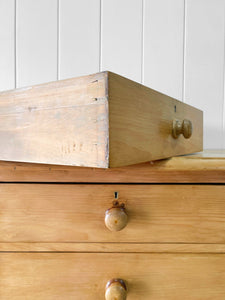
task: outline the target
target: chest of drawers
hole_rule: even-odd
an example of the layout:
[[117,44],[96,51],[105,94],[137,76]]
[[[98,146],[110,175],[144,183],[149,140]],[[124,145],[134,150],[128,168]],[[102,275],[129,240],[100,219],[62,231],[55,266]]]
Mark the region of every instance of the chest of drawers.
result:
[[114,300],[189,299],[187,300],[225,299],[225,157],[223,152],[205,152],[201,154],[179,157],[132,166],[109,169],[102,169],[6,162],[0,162],[0,300],[29,299],[48,300],[52,299]]

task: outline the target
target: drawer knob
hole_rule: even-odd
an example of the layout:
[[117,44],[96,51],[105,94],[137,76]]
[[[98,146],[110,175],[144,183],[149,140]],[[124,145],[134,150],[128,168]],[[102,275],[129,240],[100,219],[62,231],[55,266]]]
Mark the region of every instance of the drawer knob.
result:
[[173,122],[173,127],[172,134],[174,138],[179,138],[177,137],[181,134],[183,134],[184,138],[188,139],[189,138],[191,137],[192,133],[192,122],[190,120],[184,119],[183,121],[175,120]]
[[124,203],[120,204],[119,203],[118,201],[114,201],[112,207],[106,211],[105,216],[105,224],[107,228],[111,231],[118,231],[122,230],[127,224],[128,220],[127,212],[126,214]]
[[121,279],[113,279],[109,281],[108,282],[106,286],[105,299],[108,300],[126,300],[127,296],[127,288],[125,282]]

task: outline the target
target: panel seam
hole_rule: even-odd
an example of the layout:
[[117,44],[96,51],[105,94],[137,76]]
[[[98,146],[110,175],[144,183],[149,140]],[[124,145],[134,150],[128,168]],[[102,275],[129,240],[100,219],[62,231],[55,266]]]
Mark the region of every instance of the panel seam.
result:
[[59,63],[60,57],[60,17],[59,19],[60,15],[60,11],[59,13],[60,7],[60,0],[57,0],[57,63],[56,61],[57,65],[56,76],[57,80],[61,79],[59,78],[60,76],[59,77],[60,72],[59,67],[60,69],[60,61]]
[[17,0],[14,0],[14,61],[15,59],[14,64],[14,87],[16,90],[17,86]]
[[224,39],[224,56],[223,60],[224,58],[223,65],[223,89],[222,94],[223,92],[222,98],[223,96],[222,109],[222,145],[221,145],[223,150],[225,147],[225,6],[224,9],[224,35],[223,33]]
[[103,71],[102,70],[102,20],[103,12],[102,7],[103,5],[102,0],[98,0],[100,1],[99,4],[99,9],[100,13],[99,18],[99,72]]
[[186,9],[186,0],[184,0],[184,7],[183,16],[184,20],[183,21],[183,70],[182,87],[182,100],[185,104],[185,82],[186,66],[186,12],[187,14]]
[[145,0],[142,0],[142,20],[141,37],[141,48],[142,46],[141,53],[141,83],[144,84],[144,32],[145,16]]

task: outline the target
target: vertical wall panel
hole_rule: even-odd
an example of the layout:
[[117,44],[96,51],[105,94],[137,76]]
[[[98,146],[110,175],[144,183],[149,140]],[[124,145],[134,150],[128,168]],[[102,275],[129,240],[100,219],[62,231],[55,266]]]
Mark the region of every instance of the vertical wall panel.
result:
[[60,33],[59,38],[59,78],[61,79],[85,75],[99,71],[100,49],[100,0],[60,0],[59,13],[60,16],[59,21],[59,29]]
[[0,91],[4,90],[13,89],[15,86],[15,29],[14,31],[15,25],[15,0],[0,0]]
[[57,0],[17,0],[17,79],[17,85],[18,87],[41,83],[43,82],[52,81],[57,79]]
[[183,44],[184,38],[183,34],[184,28],[184,0],[145,0],[144,9],[144,68],[143,72],[144,76],[144,84],[154,89],[176,98],[182,101],[183,79]]
[[127,77],[136,81],[141,82],[142,44],[142,0],[102,0],[102,52],[101,69],[111,71]]
[[104,70],[110,70],[135,80],[171,96],[204,110],[204,148],[220,148],[225,147],[225,98],[224,94],[225,78],[224,74],[225,38],[225,0],[84,0],[0,0],[0,91],[14,88],[17,81],[17,87],[30,85],[65,78],[79,76]]
[[186,15],[186,32],[185,65],[185,102],[192,105],[196,106],[204,111],[204,148],[222,148],[222,132],[223,94],[224,55],[224,0],[187,0]]

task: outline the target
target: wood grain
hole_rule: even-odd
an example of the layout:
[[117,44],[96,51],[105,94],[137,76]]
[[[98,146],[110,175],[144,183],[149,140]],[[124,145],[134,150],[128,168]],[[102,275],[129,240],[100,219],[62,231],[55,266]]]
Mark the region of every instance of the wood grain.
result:
[[[224,198],[225,186],[189,185],[71,185],[63,184],[59,185],[39,184],[0,184],[0,242],[7,242],[129,242],[140,243],[144,242],[171,243],[225,243],[225,205]],[[119,193],[119,203],[124,203],[128,217],[128,224],[124,229],[118,232],[111,232],[105,225],[105,211],[111,207],[114,199],[114,191]]]
[[[203,135],[203,112],[196,109],[170,97],[153,90],[113,73],[109,72],[109,135],[110,139],[109,146],[109,163],[110,167],[117,167],[159,159],[171,157],[177,155],[192,153],[198,151],[202,151],[203,143],[202,137]],[[193,133],[190,139],[186,139],[182,136],[176,139],[172,135],[173,120],[175,119],[182,121],[185,119],[191,120],[193,127]]]
[[74,167],[53,165],[20,163],[16,162],[0,162],[0,181],[5,182],[81,182],[85,183],[89,182],[94,183],[110,183],[183,183],[225,183],[225,151],[205,151],[202,153],[191,155],[178,157],[146,163],[125,167],[107,169]]
[[140,299],[144,300],[155,299],[188,300],[192,299],[199,300],[220,300],[224,299],[225,285],[225,254],[119,254],[115,253],[111,254],[69,253],[2,253],[0,256],[0,292],[1,298],[5,300],[30,299],[50,300],[55,299],[65,299],[104,300],[105,286],[108,281],[113,278],[120,278],[124,280],[128,288],[128,300]]
[[[80,166],[105,168],[124,166],[202,150],[202,112],[196,109],[125,78],[109,72],[103,72],[97,74],[45,84],[7,92],[0,93],[0,137],[1,141],[0,150],[0,160]],[[193,125],[193,135],[188,140],[181,136],[175,140],[172,135],[173,119],[190,119]]]
[[0,252],[64,252],[74,252],[82,253],[80,252],[95,253],[137,253],[225,253],[225,244],[221,244],[205,243],[200,244],[172,243],[123,243],[124,242],[116,243],[92,243],[94,242],[87,243],[81,242],[83,243],[75,242],[66,243],[60,242],[61,243],[51,242],[27,242],[23,243],[13,242],[0,242]]
[[5,160],[20,161],[42,163],[63,164],[98,167],[108,167],[108,151],[108,102],[106,98],[106,92],[107,86],[105,72],[93,75],[69,80],[54,82],[23,89],[2,93],[0,95],[0,136],[1,140],[0,149],[0,159]]

